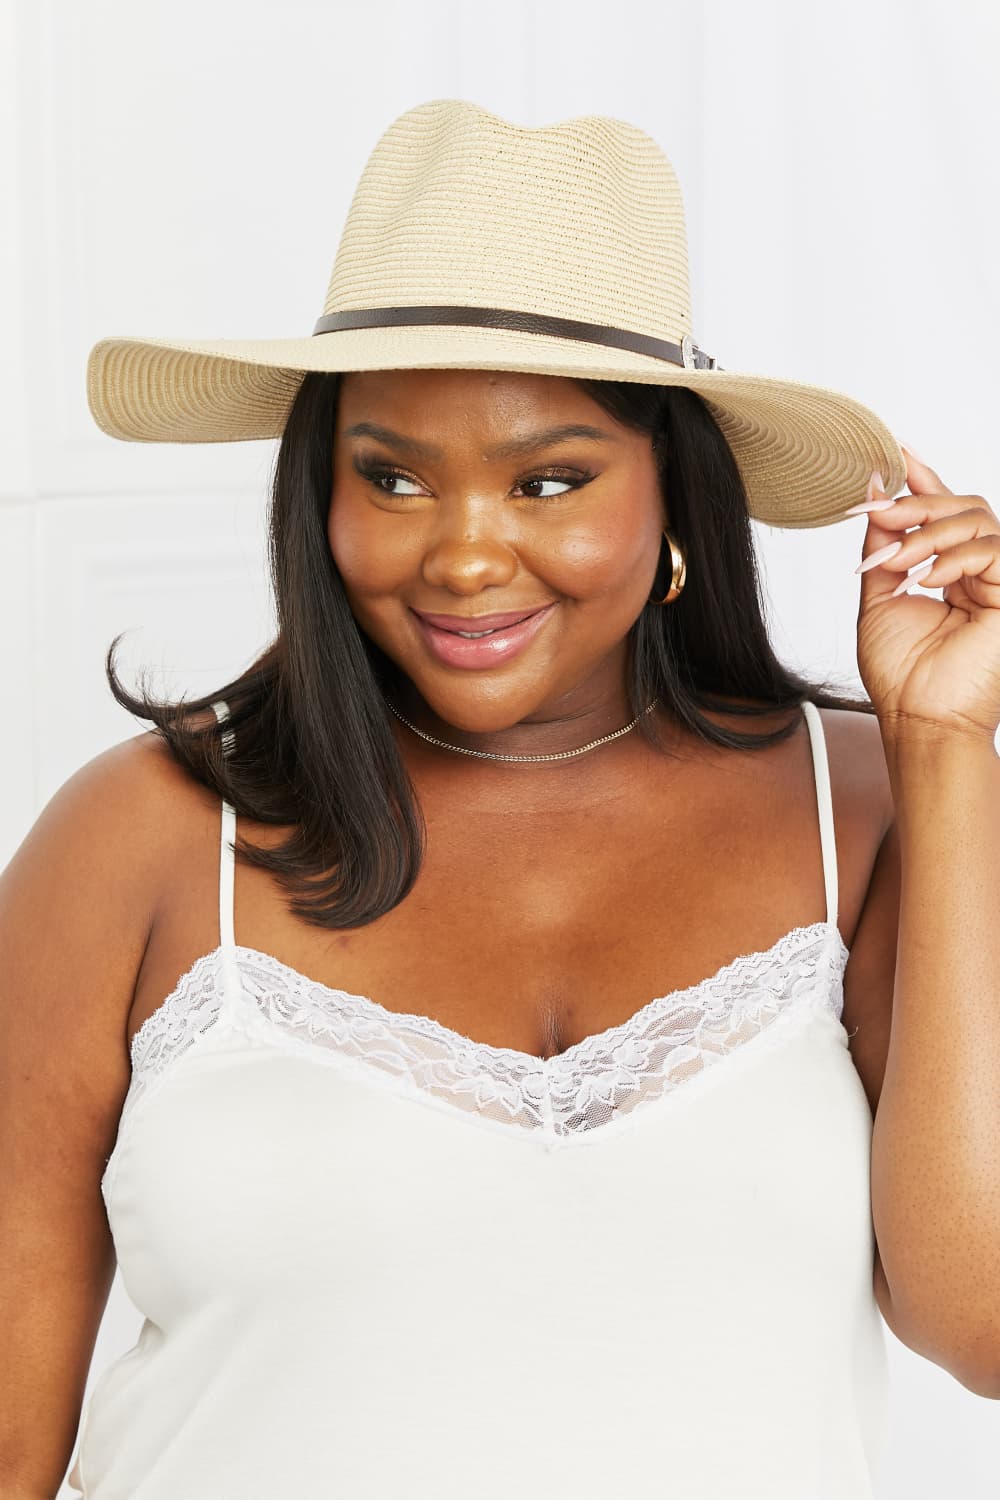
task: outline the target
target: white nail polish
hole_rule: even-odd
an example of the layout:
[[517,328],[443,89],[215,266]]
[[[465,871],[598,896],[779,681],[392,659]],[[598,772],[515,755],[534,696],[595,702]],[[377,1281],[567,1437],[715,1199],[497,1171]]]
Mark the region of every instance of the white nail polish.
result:
[[924,577],[932,568],[936,559],[932,559],[906,575],[892,592],[891,597],[897,597],[906,591],[910,585]]

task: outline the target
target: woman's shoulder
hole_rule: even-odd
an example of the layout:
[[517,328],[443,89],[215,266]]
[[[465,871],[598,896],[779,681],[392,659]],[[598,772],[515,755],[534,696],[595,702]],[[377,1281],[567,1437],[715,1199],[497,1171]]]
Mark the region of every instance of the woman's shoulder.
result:
[[163,871],[173,867],[191,838],[192,830],[220,806],[217,795],[197,780],[174,754],[164,737],[153,729],[115,742],[85,761],[58,786],[40,810],[21,847],[29,856],[32,849],[45,847],[67,864],[88,871],[88,879],[80,885],[80,900],[93,902],[120,884],[143,908],[154,909]]
[[[218,805],[218,796],[195,777],[175,754],[165,736],[154,729],[142,732],[112,746],[91,763],[95,780],[111,789],[117,785],[123,793],[140,802],[144,809],[155,815],[171,809],[179,813],[181,800],[195,806]],[[186,722],[191,728],[198,729],[215,720],[214,712],[207,710],[190,715]]]
[[29,1056],[43,1048],[55,1074],[61,1067],[64,1077],[86,1079],[84,1094],[94,1104],[101,1089],[101,1108],[93,1113],[96,1123],[79,1122],[95,1152],[110,1129],[127,1079],[127,1060],[122,1041],[134,984],[152,929],[165,872],[176,865],[177,847],[191,823],[187,812],[193,805],[190,778],[170,764],[169,753],[155,734],[145,733],[112,744],[79,766],[52,792],[0,874],[0,946],[5,956],[5,980]]

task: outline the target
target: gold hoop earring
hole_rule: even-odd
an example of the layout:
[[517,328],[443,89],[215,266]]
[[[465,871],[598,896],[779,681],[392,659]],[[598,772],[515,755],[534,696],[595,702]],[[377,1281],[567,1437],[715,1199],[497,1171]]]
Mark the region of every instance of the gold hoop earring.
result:
[[684,554],[672,537],[668,529],[664,528],[663,535],[666,539],[670,548],[672,567],[671,581],[669,589],[662,599],[655,600],[651,597],[649,602],[655,602],[661,604],[667,604],[673,602],[680,594],[684,587],[686,579],[686,560]]

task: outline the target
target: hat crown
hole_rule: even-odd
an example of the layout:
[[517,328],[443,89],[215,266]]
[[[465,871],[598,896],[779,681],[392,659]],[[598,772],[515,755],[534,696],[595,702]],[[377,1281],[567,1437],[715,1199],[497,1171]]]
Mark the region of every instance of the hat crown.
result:
[[400,115],[381,136],[362,171],[347,215],[330,280],[323,315],[359,308],[444,305],[501,308],[580,320],[678,341],[691,330],[686,221],[678,177],[661,147],[649,135],[627,122],[604,116],[583,116],[542,127],[521,127],[466,100],[444,99],[421,104]]

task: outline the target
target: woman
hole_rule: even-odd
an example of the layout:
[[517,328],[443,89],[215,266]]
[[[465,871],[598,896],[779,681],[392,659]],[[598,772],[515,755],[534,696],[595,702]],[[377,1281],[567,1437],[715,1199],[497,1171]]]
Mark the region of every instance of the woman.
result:
[[[632,126],[595,117],[527,130],[462,101],[432,101],[400,116],[376,147],[355,194],[315,342],[234,347],[112,340],[93,351],[88,386],[97,421],[118,437],[209,442],[281,434],[270,521],[278,635],[251,668],[203,699],[164,705],[109,678],[117,700],[157,727],[91,761],[50,803],[4,875],[15,1219],[9,1298],[19,1380],[6,1391],[6,1468],[27,1495],[49,1494],[62,1478],[115,1258],[144,1321],[136,1346],[103,1372],[84,1413],[70,1481],[91,1500],[423,1496],[871,1496],[885,1416],[883,1314],[901,1338],[986,1396],[997,1390],[984,1239],[953,1223],[961,1189],[921,1180],[966,1095],[951,1075],[911,1078],[932,1057],[919,1023],[931,1003],[903,950],[952,921],[937,856],[910,826],[934,799],[947,834],[997,779],[982,750],[998,695],[979,631],[982,688],[909,700],[910,656],[894,678],[890,591],[939,533],[958,558],[929,585],[997,590],[997,522],[980,496],[963,509],[848,396],[721,370],[690,342],[681,200],[660,148]],[[885,530],[869,522],[859,658],[872,699],[859,703],[819,689],[775,660],[763,620],[748,516],[788,525],[825,524],[881,495],[916,486],[885,523],[907,539],[880,569]],[[920,1251],[927,1227],[967,1256],[944,1301]],[[900,970],[915,987],[891,1092],[883,1088]],[[40,1120],[48,1085],[61,1089],[58,1141]],[[60,912],[59,956],[44,951],[46,901]],[[910,844],[916,905],[899,900]],[[546,244],[524,240],[544,209]],[[873,1116],[889,1119],[875,1157]]]

